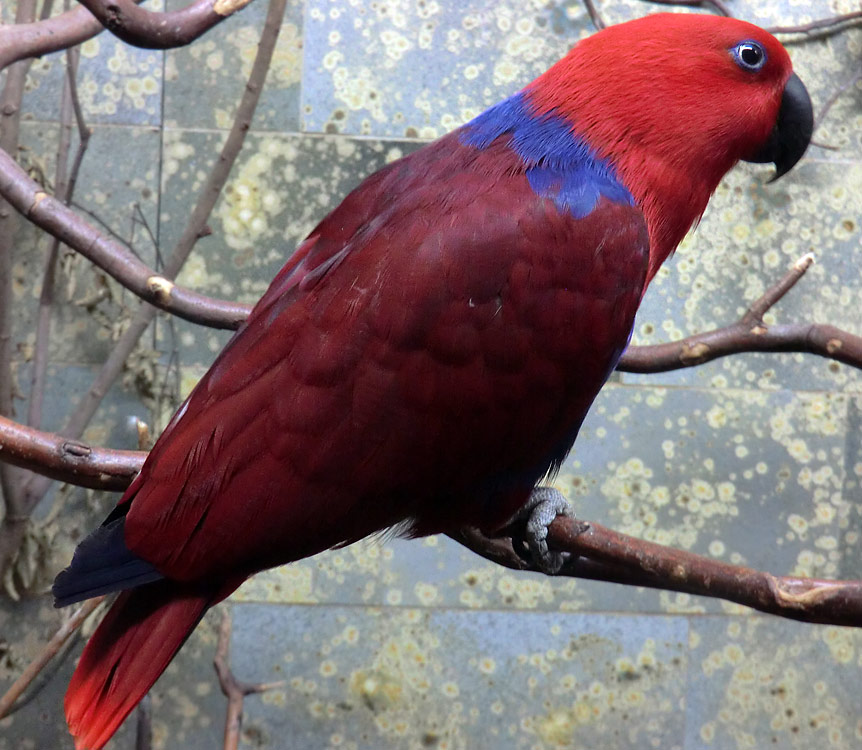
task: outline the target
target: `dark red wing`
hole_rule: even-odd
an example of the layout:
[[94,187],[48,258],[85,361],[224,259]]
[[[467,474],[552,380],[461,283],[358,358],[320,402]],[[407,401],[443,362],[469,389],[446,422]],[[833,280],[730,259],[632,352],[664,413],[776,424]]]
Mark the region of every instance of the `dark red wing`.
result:
[[538,479],[566,454],[590,405],[626,344],[645,279],[648,252],[645,224],[638,209],[602,201],[590,215],[577,220],[534,194],[518,161],[502,141],[482,151],[460,145],[455,134],[396,163],[363,184],[315,230],[258,303],[247,324],[214,363],[153,450],[139,478],[123,499],[132,499],[124,530],[128,547],[168,576],[184,580],[262,568],[296,559],[409,519],[419,534],[468,523],[489,526],[505,519]]

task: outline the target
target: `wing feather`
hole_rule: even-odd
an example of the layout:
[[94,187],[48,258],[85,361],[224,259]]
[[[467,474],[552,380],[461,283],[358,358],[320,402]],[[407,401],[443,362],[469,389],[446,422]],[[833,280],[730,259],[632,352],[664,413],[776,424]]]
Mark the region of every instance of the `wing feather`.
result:
[[132,495],[124,530],[129,548],[168,577],[184,580],[255,570],[296,559],[406,521],[419,533],[506,517],[534,483],[566,453],[591,402],[625,346],[645,279],[648,246],[641,211],[603,199],[589,216],[577,219],[535,194],[504,138],[482,151],[462,145],[453,135],[396,163],[366,181],[314,230],[273,282],[244,327],[217,359],[154,448]]

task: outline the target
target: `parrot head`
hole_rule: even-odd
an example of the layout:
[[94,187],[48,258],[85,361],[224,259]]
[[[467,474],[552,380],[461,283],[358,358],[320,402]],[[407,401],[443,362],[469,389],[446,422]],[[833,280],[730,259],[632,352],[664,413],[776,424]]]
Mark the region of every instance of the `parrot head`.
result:
[[788,172],[806,151],[813,129],[812,105],[804,85],[793,72],[790,57],[778,40],[763,29],[741,20],[706,15],[661,13],[607,28],[581,41],[559,62],[525,89],[536,116],[564,116],[574,131],[612,165],[645,214],[650,234],[650,278],[698,219],[723,175],[739,161],[775,162],[774,180]]

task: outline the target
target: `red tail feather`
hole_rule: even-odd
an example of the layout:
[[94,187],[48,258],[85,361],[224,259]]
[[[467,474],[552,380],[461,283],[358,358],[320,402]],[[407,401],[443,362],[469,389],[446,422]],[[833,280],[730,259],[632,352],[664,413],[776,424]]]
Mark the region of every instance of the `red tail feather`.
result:
[[75,737],[76,750],[100,750],[165,669],[208,608],[219,599],[210,589],[185,587],[172,581],[162,581],[120,595],[86,646],[72,679],[65,698],[65,711],[70,730]]

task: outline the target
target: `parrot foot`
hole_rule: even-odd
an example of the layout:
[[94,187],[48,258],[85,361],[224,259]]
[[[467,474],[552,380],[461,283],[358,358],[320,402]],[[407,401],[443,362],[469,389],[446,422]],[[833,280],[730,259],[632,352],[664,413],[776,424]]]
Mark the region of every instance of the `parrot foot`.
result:
[[547,575],[556,575],[569,557],[568,552],[553,552],[549,550],[547,542],[548,528],[558,515],[574,517],[574,513],[570,504],[561,492],[551,487],[535,487],[526,503],[515,515],[509,523],[524,523],[524,540],[528,549],[530,558],[537,568]]

